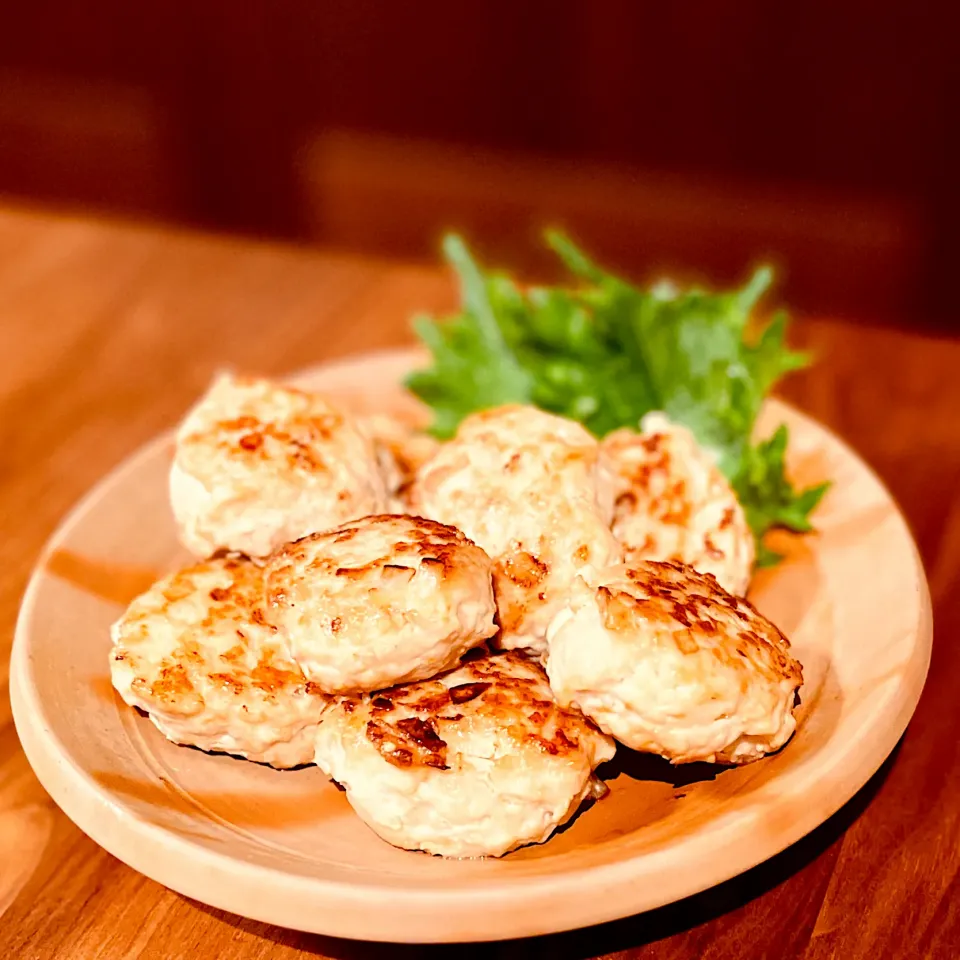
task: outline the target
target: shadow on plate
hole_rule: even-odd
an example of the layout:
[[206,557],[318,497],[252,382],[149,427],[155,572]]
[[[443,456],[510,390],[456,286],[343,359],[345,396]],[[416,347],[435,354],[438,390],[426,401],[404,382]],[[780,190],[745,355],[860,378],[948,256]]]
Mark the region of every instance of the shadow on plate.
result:
[[621,775],[637,781],[646,782],[663,782],[678,789],[696,783],[712,781],[721,773],[731,768],[725,766],[700,762],[674,765],[660,757],[630,750],[622,746],[618,746],[616,756],[598,769],[599,776],[605,781],[615,779]]

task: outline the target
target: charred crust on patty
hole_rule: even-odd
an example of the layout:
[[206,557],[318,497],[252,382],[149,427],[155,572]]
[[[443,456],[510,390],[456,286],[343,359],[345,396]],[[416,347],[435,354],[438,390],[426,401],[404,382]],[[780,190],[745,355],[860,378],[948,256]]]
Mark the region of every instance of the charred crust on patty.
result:
[[498,574],[526,589],[533,589],[543,581],[550,571],[548,565],[532,554],[528,552],[521,551],[508,556],[499,562],[495,567]]
[[[218,709],[209,699],[213,693],[273,704],[281,697],[326,700],[326,695],[314,684],[308,684],[302,672],[275,641],[276,630],[265,622],[260,605],[263,582],[262,570],[247,558],[223,557],[199,562],[161,581],[132,605],[118,627],[114,659],[119,655],[134,662],[129,649],[150,640],[148,624],[156,617],[172,617],[179,630],[161,664],[149,668],[141,657],[135,665],[131,689],[147,704],[161,705],[166,710],[188,715],[203,706]],[[181,620],[176,613],[177,605],[190,596],[201,602],[200,608],[186,607]]]
[[478,697],[491,686],[491,682],[474,682],[457,685],[448,689],[448,693],[450,701],[458,704],[465,703]]
[[[417,516],[384,514],[365,517],[362,521],[348,523],[332,530],[307,535],[275,552],[270,563],[275,575],[296,564],[307,564],[311,569],[331,567],[330,561],[321,553],[325,544],[341,544],[355,539],[362,533],[381,525],[392,524],[397,541],[388,549],[384,546],[381,554],[365,562],[332,568],[334,576],[349,580],[360,581],[378,573],[382,579],[412,578],[419,568],[433,572],[441,578],[455,577],[462,563],[464,550],[480,551],[479,547],[456,528]],[[275,605],[285,600],[281,586],[271,586],[268,592],[269,602]]]
[[446,762],[447,744],[439,735],[432,719],[424,720],[418,717],[405,717],[392,724],[370,720],[365,729],[367,737],[384,759],[396,766],[405,768],[416,764],[442,770],[448,769]]
[[712,574],[702,574],[681,562],[669,560],[636,563],[624,571],[633,591],[613,584],[600,586],[595,594],[606,629],[628,635],[644,622],[675,626],[668,634],[682,653],[692,655],[708,649],[728,664],[738,664],[748,659],[754,668],[774,679],[786,679],[799,685],[802,681],[802,667],[789,655],[790,643],[776,626],[760,614],[749,601],[733,596],[723,589]]
[[[174,699],[194,692],[194,688],[187,671],[183,663],[175,662],[160,669],[158,678],[150,686],[152,694],[160,700]],[[217,675],[213,675],[210,679],[215,679]]]
[[455,673],[465,681],[445,688],[442,678],[393,687],[381,693],[339,698],[336,705],[389,763],[401,767],[424,766],[442,770],[456,764],[450,750],[460,723],[468,731],[478,723],[493,723],[520,749],[528,748],[558,758],[580,750],[581,737],[597,731],[578,711],[561,707],[553,698],[540,663],[515,650],[507,653],[487,654],[460,667]]

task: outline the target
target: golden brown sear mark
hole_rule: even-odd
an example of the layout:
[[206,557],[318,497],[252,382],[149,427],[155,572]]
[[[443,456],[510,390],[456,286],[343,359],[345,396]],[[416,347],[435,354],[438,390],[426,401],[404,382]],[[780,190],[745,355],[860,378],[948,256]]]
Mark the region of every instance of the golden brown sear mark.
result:
[[[268,461],[276,458],[278,446],[284,452],[288,467],[315,472],[326,471],[327,465],[319,448],[330,439],[343,422],[339,415],[332,413],[324,416],[287,418],[279,422],[265,421],[249,415],[220,421],[212,427],[221,438],[217,445],[227,452],[248,459]],[[210,431],[204,430],[183,439],[184,444],[207,442]],[[272,444],[268,449],[267,440]]]
[[549,572],[548,565],[532,554],[527,552],[519,552],[503,559],[497,565],[497,573],[521,587],[530,591],[545,579]]
[[[158,677],[148,686],[153,696],[160,700],[176,700],[195,692],[186,668],[182,663],[174,662],[160,668]],[[217,679],[215,675],[210,679]]]
[[[438,577],[448,577],[456,572],[462,559],[462,548],[477,546],[456,528],[417,516],[383,514],[366,517],[360,522],[345,524],[333,530],[308,535],[281,548],[275,556],[277,569],[284,561],[306,563],[314,544],[326,542],[337,544],[349,541],[379,524],[393,523],[397,528],[397,536],[405,537],[388,548],[384,546],[382,554],[364,563],[335,567],[333,574],[347,580],[362,580],[378,570],[384,580],[412,579],[416,572],[417,562],[397,562],[398,557],[402,560],[404,554],[417,554],[420,568],[434,571]],[[268,603],[281,603],[283,598],[274,587],[269,594]],[[330,567],[329,561],[320,556],[310,563],[311,567]]]
[[457,679],[464,675],[464,682],[447,687],[438,680],[402,685],[370,695],[342,698],[339,707],[347,714],[356,714],[366,736],[389,763],[404,768],[422,764],[442,771],[454,762],[448,754],[448,744],[458,724],[492,723],[499,735],[557,757],[579,750],[580,737],[586,729],[594,729],[580,715],[564,710],[551,697],[546,677],[538,663],[517,652],[492,655],[487,654],[458,668]]
[[[755,668],[777,679],[786,675],[801,683],[802,677],[799,665],[786,654],[791,644],[776,626],[761,615],[749,601],[731,595],[721,587],[713,574],[701,574],[679,561],[648,561],[626,570],[627,578],[640,587],[645,596],[639,597],[618,588],[601,585],[596,592],[605,627],[614,632],[636,630],[638,623],[673,624],[686,629],[675,629],[668,634],[683,654],[695,655],[709,645],[715,655],[730,663],[735,663],[734,655],[741,659],[750,659]],[[728,636],[729,644],[718,642],[721,631]]]
[[[224,672],[218,673],[210,673],[208,677],[210,681],[224,689],[236,695],[242,694],[245,686],[232,674]],[[153,689],[156,690],[156,684]]]
[[220,421],[216,424],[222,430],[230,432],[243,431],[250,431],[255,429],[260,426],[262,421],[253,416],[246,415],[230,419]]
[[249,451],[256,451],[263,445],[263,434],[255,432],[241,436],[238,442],[243,449]]
[[462,684],[449,688],[447,692],[451,702],[459,704],[465,703],[476,698],[490,688],[491,682],[474,682]]
[[272,694],[277,694],[287,689],[305,686],[305,680],[302,674],[296,671],[276,665],[271,655],[268,651],[257,663],[248,675],[253,686],[265,693]]
[[366,727],[366,735],[384,759],[397,767],[409,767],[414,764],[427,766],[442,770],[448,769],[446,762],[447,744],[438,734],[434,720],[417,717],[405,717],[391,724],[369,720]]

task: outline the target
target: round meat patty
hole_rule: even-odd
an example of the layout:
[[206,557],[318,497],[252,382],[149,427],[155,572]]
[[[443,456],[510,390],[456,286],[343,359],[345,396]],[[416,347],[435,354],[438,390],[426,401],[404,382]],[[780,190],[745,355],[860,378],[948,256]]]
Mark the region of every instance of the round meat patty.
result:
[[413,516],[385,515],[364,518],[284,546],[267,560],[267,619],[283,633],[295,658],[309,678],[331,693],[365,691],[430,677],[457,664],[462,655],[497,632],[489,556],[456,528]]
[[135,600],[112,628],[111,673],[114,686],[126,702],[147,712],[155,725],[170,740],[211,751],[226,752],[283,768],[312,762],[314,729],[329,701],[291,659],[277,632],[263,618],[263,578],[261,569],[245,558],[221,557],[201,562],[164,578]]
[[625,563],[648,560],[676,560],[694,567],[698,572],[714,574],[723,588],[739,596],[745,595],[750,582],[755,555],[755,540],[733,488],[707,453],[688,430],[659,415],[647,415],[642,423],[643,433],[622,429],[605,436],[601,446],[615,470],[616,496],[613,532],[623,547]]
[[361,818],[381,837],[395,846],[455,858],[498,856],[524,844],[542,842],[575,813],[585,798],[602,794],[606,790],[594,774],[595,767],[615,754],[614,743],[578,712],[559,707],[540,665],[516,651],[468,660],[458,669],[435,679],[359,697],[338,699],[316,732],[316,763],[345,788],[348,800]]
[[201,557],[222,549],[261,558],[279,545],[358,517],[383,511],[387,506],[387,489],[373,444],[350,419],[320,396],[262,380],[225,375],[218,378],[185,418],[177,433],[175,458],[170,475],[171,503],[184,546]]
[[443,522],[453,524],[487,551],[494,562],[494,582],[501,628],[500,645],[507,649],[525,648],[542,655],[547,624],[564,605],[567,592],[576,577],[620,560],[620,548],[610,529],[613,510],[612,481],[597,441],[577,422],[527,406],[507,406],[470,415],[460,425],[455,438],[447,443],[420,469],[409,495],[413,511]]
[[634,750],[658,754],[675,763],[701,761],[737,764],[752,761],[783,746],[794,732],[796,694],[802,682],[801,666],[789,653],[789,644],[777,628],[747,603],[722,590],[713,576],[701,574],[678,562],[647,562],[605,570],[594,587],[581,582],[570,598],[569,607],[555,618],[548,632],[547,673],[560,703],[577,706],[603,730]]

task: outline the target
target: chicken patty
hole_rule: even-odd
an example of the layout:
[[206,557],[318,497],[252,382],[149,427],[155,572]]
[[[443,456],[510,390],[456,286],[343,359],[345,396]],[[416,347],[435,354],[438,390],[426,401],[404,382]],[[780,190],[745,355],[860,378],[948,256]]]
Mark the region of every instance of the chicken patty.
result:
[[266,563],[267,617],[285,635],[291,651],[307,676],[329,692],[366,691],[429,677],[456,664],[467,650],[484,642],[496,632],[490,558],[457,529],[414,516],[371,516],[281,547]]
[[447,443],[420,469],[410,493],[413,511],[456,526],[487,551],[494,561],[494,583],[501,627],[500,643],[505,649],[526,648],[542,654],[547,624],[565,603],[567,591],[576,577],[619,560],[619,546],[610,530],[613,509],[612,480],[597,442],[579,423],[529,407],[508,406],[471,415],[462,422],[454,439]]
[[260,558],[281,544],[367,514],[382,512],[387,506],[387,489],[372,442],[359,430],[351,419],[318,395],[277,385],[266,380],[225,375],[218,377],[203,398],[189,412],[177,432],[175,457],[170,476],[171,503],[184,545],[198,556],[209,556],[220,548]]
[[604,788],[594,775],[595,767],[615,754],[614,742],[578,713],[558,706],[541,666],[518,652],[481,656],[436,679],[336,701],[317,730],[315,762],[343,787],[354,810],[379,836],[395,846],[455,858],[499,856],[519,846],[544,841],[576,812],[585,797],[602,795]]
[[603,439],[602,448],[616,469],[616,496],[613,532],[622,545],[626,563],[643,560],[676,560],[692,566],[700,572],[714,574],[723,588],[741,597],[748,591],[755,554],[754,538],[735,492],[706,451],[700,447],[688,429],[672,423],[661,415],[649,415],[642,423],[643,433],[621,428]]
[[263,578],[261,569],[245,558],[219,557],[198,563],[164,578],[136,599],[112,628],[111,673],[113,684],[126,702],[147,712],[155,725],[170,740],[211,751],[224,752],[286,768],[312,761],[314,730],[329,701],[291,659],[281,639],[263,618]]
[[634,750],[659,754],[674,763],[701,761],[736,764],[749,762],[781,748],[794,733],[796,694],[802,682],[801,666],[790,654],[788,640],[747,602],[724,591],[713,577],[676,562],[648,561],[604,571],[596,587],[580,582],[566,609],[554,619],[548,632],[547,672],[560,704],[577,706],[603,730]]

